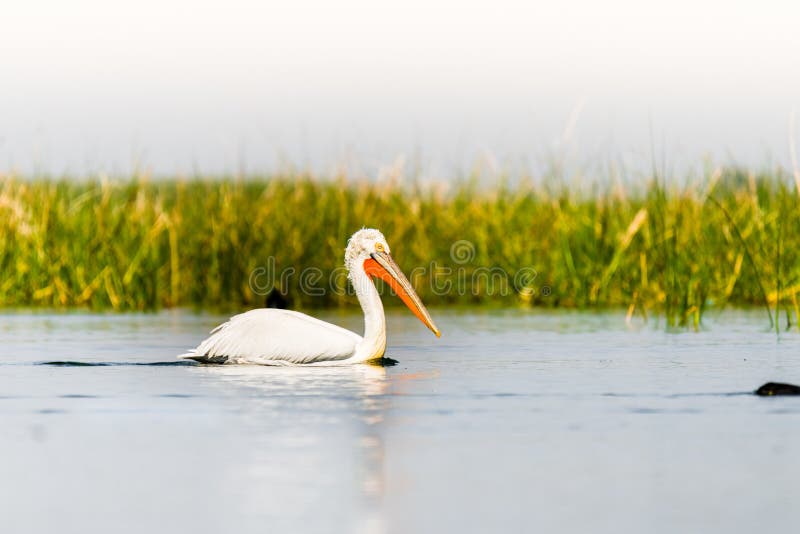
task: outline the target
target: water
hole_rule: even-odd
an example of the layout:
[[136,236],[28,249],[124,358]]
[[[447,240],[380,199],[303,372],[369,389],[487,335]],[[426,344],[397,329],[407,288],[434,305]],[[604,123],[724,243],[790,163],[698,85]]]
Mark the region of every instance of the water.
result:
[[[399,363],[393,367],[281,368],[135,364],[173,361],[173,356],[196,344],[222,317],[175,312],[152,315],[122,315],[6,313],[0,319],[0,531],[17,533],[168,532],[609,532],[747,532],[789,528],[798,521],[797,482],[800,477],[800,398],[760,398],[747,393],[768,380],[800,382],[800,336],[767,332],[763,312],[738,312],[711,319],[702,333],[667,334],[655,325],[628,327],[620,314],[494,312],[472,313],[432,311],[444,334],[439,341],[406,312],[389,315],[389,352]],[[324,318],[358,331],[360,316],[320,314]],[[54,360],[120,364],[100,366],[39,365]]]

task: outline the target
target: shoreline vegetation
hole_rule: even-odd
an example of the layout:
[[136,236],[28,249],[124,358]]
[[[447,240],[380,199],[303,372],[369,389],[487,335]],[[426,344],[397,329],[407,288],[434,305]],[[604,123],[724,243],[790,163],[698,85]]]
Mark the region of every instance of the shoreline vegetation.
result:
[[294,176],[200,179],[28,179],[0,176],[0,307],[28,307],[147,310],[176,306],[231,310],[262,306],[272,287],[280,288],[294,308],[356,306],[355,297],[346,288],[342,257],[347,238],[361,226],[381,228],[395,255],[427,305],[485,305],[578,308],[625,307],[630,316],[664,315],[669,327],[699,327],[704,310],[735,306],[763,306],[774,329],[796,328],[800,307],[800,195],[789,175],[722,167],[681,185],[656,177],[629,186],[599,181],[578,187],[563,181],[501,180],[490,187],[472,180],[430,185],[393,180],[374,182]]

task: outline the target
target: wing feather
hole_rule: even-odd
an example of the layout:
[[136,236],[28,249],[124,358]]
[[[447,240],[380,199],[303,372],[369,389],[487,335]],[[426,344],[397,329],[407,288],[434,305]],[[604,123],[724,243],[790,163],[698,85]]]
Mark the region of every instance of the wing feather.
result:
[[251,363],[281,365],[290,364],[304,364],[347,359],[355,353],[356,346],[361,340],[361,336],[337,326],[294,311],[278,309],[256,309],[235,316],[211,331],[211,335],[195,349],[179,357],[205,362],[220,363]]

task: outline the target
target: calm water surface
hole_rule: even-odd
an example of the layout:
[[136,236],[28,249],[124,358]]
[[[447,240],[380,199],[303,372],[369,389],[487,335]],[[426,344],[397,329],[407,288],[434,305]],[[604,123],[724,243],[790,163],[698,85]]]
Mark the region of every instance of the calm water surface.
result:
[[[800,336],[790,333],[779,340],[767,329],[763,312],[733,312],[711,319],[702,333],[667,334],[655,324],[627,327],[621,314],[547,314],[516,311],[469,313],[432,311],[444,335],[438,341],[408,313],[390,313],[388,355],[400,362],[394,367],[286,368],[138,364],[175,361],[173,356],[196,344],[222,317],[175,312],[147,315],[4,313],[0,323],[0,533],[165,532],[602,532],[749,532],[792,527],[800,521],[798,485],[800,478],[800,398],[759,398],[745,393],[770,380],[800,382]],[[323,318],[360,331],[360,316],[321,314]],[[125,364],[81,367],[38,365],[53,360]]]

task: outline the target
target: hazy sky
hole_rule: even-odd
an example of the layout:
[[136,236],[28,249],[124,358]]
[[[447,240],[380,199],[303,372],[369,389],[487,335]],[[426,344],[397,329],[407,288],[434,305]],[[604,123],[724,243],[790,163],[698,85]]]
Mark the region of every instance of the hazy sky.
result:
[[721,161],[760,165],[771,161],[789,163],[789,124],[793,108],[800,110],[800,3],[787,1],[675,0],[668,2],[574,0],[541,2],[300,1],[266,2],[39,0],[13,0],[5,3],[0,18],[0,170],[65,172],[128,172],[137,162],[160,173],[270,170],[290,164],[328,172],[344,162],[370,173],[404,155],[408,167],[419,163],[431,173],[448,173],[490,153],[500,164],[541,163],[549,154],[602,164],[614,158],[645,167],[650,160],[651,136],[673,164],[698,161],[706,153]]

